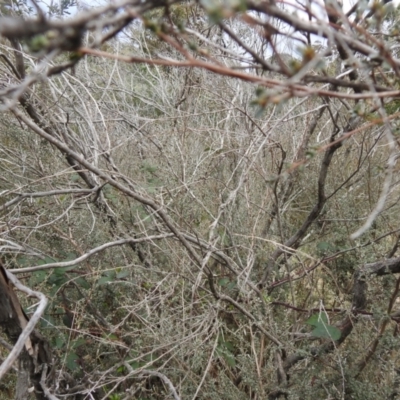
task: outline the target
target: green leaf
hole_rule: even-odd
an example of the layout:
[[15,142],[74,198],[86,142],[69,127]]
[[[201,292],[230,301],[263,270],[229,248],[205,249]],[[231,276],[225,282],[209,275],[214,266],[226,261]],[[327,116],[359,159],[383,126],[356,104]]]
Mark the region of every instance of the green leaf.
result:
[[72,174],[70,178],[71,180],[71,181],[75,182],[79,180],[80,178],[81,177],[77,174],[76,173]]
[[317,249],[322,251],[329,250],[330,246],[331,245],[327,242],[321,242],[317,244]]
[[321,242],[317,244],[317,249],[320,254],[325,254],[329,252],[333,252],[335,249],[335,248],[331,243],[325,242]]
[[319,326],[317,325],[323,324],[328,325],[328,318],[326,314],[327,313],[318,313],[320,314],[315,314],[310,317],[306,322],[306,324],[314,326]]
[[65,339],[64,335],[60,334],[58,334],[58,335],[55,339],[55,344],[56,348],[61,349],[65,344]]
[[40,321],[41,327],[44,328],[51,327],[49,328],[54,329],[54,325],[56,325],[56,323],[53,317],[47,314],[45,314],[43,318]]
[[135,361],[128,364],[135,370],[136,369],[137,369],[141,368],[146,365],[146,363],[141,361]]
[[337,328],[333,326],[329,325],[325,325],[321,323],[321,324],[317,325],[316,327],[311,333],[314,337],[330,339],[336,341],[340,339],[341,335],[341,331]]
[[62,321],[64,325],[68,328],[72,328],[73,324],[73,317],[72,319],[71,314],[67,313],[69,314],[64,314],[63,318],[62,316]]
[[68,271],[76,267],[74,266],[68,266],[70,267],[55,268],[53,271],[54,274],[58,276],[64,276],[66,273]]
[[227,363],[230,367],[234,367],[236,366],[236,362],[235,358],[233,354],[227,351],[226,351],[224,352],[223,353],[223,357]]
[[223,278],[222,278],[218,280],[218,285],[222,287],[226,286],[230,281],[229,278],[225,278],[227,277]]
[[113,270],[109,270],[104,272],[104,275],[108,277],[110,277],[114,279],[116,276],[116,272],[113,268]]
[[76,253],[72,252],[68,252],[65,256],[64,262],[65,261],[69,261],[73,260],[79,256]]
[[123,366],[118,367],[117,369],[117,373],[124,373],[126,369],[126,367],[122,365]]
[[68,354],[66,358],[66,365],[69,370],[74,371],[78,369],[79,367],[79,366],[76,361],[79,359],[79,356],[76,354],[72,352]]
[[110,282],[114,281],[114,277],[108,276],[104,276],[102,277],[97,281],[97,285],[99,285],[100,286]]
[[314,327],[313,331],[311,332],[312,336],[319,338],[325,338],[330,339],[335,341],[340,339],[341,335],[341,331],[337,328],[333,326],[328,324],[328,315],[324,312],[318,313],[320,314],[315,314],[309,318],[305,323]]
[[16,262],[17,260],[17,263],[20,267],[24,267],[30,265],[31,263],[28,257],[22,256],[18,256]]
[[272,301],[271,297],[266,294],[261,295],[263,296],[263,299],[265,303],[270,303]]
[[116,277],[117,279],[121,279],[126,277],[130,275],[130,273],[129,269],[125,269],[117,273]]
[[225,342],[223,342],[224,347],[228,350],[230,351],[234,351],[234,347],[232,343],[227,341]]
[[56,288],[60,288],[62,285],[68,281],[69,281],[69,278],[63,275],[59,275],[54,272],[49,276],[48,283],[51,285],[55,286]]
[[222,343],[224,344],[219,345],[216,350],[217,354],[224,359],[227,364],[231,367],[235,367],[236,365],[236,360],[234,355],[226,348],[225,343]]
[[109,270],[104,272],[102,277],[97,281],[97,285],[103,285],[109,282],[115,281],[116,277],[116,272],[113,268],[113,270]]
[[30,285],[34,286],[32,285],[38,284],[42,282],[46,279],[47,275],[47,272],[42,270],[43,271],[39,271],[33,272],[31,277],[29,281]]
[[79,338],[73,342],[72,347],[73,348],[75,349],[81,346],[86,345],[86,340],[83,338]]
[[44,265],[58,261],[53,258],[46,256],[46,257],[38,262],[38,265]]
[[227,285],[227,289],[230,290],[232,290],[236,288],[237,286],[237,282],[235,281],[229,281],[231,282]]
[[80,286],[85,289],[87,289],[87,290],[91,288],[91,286],[87,281],[85,278],[81,277],[80,277],[76,279],[75,278],[75,282]]

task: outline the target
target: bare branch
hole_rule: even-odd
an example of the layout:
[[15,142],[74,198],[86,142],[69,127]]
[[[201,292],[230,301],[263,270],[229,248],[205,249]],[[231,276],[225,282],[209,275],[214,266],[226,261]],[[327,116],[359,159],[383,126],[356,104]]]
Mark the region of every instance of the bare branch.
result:
[[48,303],[48,301],[44,294],[36,291],[34,291],[22,284],[10,271],[6,271],[8,278],[17,289],[25,293],[31,297],[35,297],[39,299],[39,303],[34,313],[29,320],[26,325],[23,329],[18,339],[13,348],[5,360],[0,366],[0,379],[4,376],[6,372],[10,369],[17,359],[24,347],[31,334],[35,328],[44,312]]
[[14,274],[32,272],[42,270],[57,268],[67,267],[76,265],[87,259],[93,255],[112,247],[125,245],[126,244],[131,244],[142,243],[150,241],[159,240],[174,236],[171,234],[165,234],[163,235],[147,236],[143,238],[133,238],[121,239],[117,241],[106,243],[102,245],[92,249],[88,252],[77,258],[73,260],[68,261],[51,263],[47,264],[24,268],[17,269],[13,269],[12,272]]

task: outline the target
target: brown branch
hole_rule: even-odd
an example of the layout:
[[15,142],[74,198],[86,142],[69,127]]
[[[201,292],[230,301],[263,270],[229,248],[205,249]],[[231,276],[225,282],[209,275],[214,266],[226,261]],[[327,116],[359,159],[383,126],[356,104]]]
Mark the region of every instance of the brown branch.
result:
[[[274,190],[275,201],[274,205],[267,222],[263,229],[262,236],[266,236],[274,219],[279,213],[279,208],[280,204],[285,204],[288,200],[294,189],[295,185],[296,178],[298,174],[296,172],[292,174],[288,177],[284,183],[284,187],[280,191],[278,196],[277,190],[278,184],[282,176],[282,172],[280,169],[279,172],[278,177],[274,185],[273,192]],[[301,162],[305,158],[305,154],[308,147],[308,144],[324,112],[325,112],[326,106],[324,106],[315,114],[309,128],[303,138],[302,142],[299,147],[296,153],[295,157],[294,162]],[[281,147],[281,151],[284,153],[282,157],[282,164],[286,156],[286,154]]]
[[[318,217],[324,206],[327,198],[325,192],[326,179],[331,161],[335,152],[341,147],[341,143],[337,143],[336,145],[330,147],[326,152],[322,161],[318,181],[318,197],[317,202],[297,232],[284,243],[282,248],[279,248],[272,254],[265,267],[263,277],[260,283],[260,287],[264,286],[268,279],[270,273],[274,268],[279,257],[285,252],[284,248],[289,248],[296,249],[300,244],[302,239],[306,234],[311,225],[316,219]],[[334,135],[332,135],[331,142],[334,142]]]
[[[108,58],[123,61],[129,63],[141,63],[145,64],[186,68],[191,68],[196,67],[211,71],[217,74],[240,79],[244,81],[255,83],[270,88],[278,88],[283,94],[274,96],[270,98],[270,103],[278,103],[288,98],[314,96],[327,97],[358,100],[371,98],[371,93],[366,93],[352,94],[310,87],[302,85],[259,76],[235,70],[225,66],[215,64],[198,59],[190,58],[190,60],[183,61],[171,59],[159,59],[141,57],[118,55],[89,48],[83,47],[78,50],[82,54],[89,54],[95,56]],[[395,97],[400,97],[400,90],[386,90],[388,91],[374,93],[374,97],[378,98]]]
[[324,76],[306,75],[304,79],[304,83],[316,83],[327,84],[327,83],[336,87],[351,88],[359,91],[356,93],[360,93],[362,91],[371,91],[371,89],[377,92],[385,92],[391,89],[386,87],[376,85],[372,85],[359,82],[348,81],[341,79],[332,78],[328,76]]

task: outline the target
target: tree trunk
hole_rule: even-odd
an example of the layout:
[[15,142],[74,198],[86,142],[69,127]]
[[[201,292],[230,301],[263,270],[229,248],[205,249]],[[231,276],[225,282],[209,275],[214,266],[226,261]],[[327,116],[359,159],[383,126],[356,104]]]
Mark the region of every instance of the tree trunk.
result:
[[[36,399],[41,400],[46,399],[41,383],[42,368],[46,365],[51,372],[52,366],[52,358],[50,348],[47,342],[38,331],[33,331],[25,344],[25,347],[19,357],[19,369],[15,399],[20,400],[29,399],[29,389],[33,386]],[[4,268],[0,263],[0,324],[10,341],[15,345],[22,331],[27,324],[29,319],[23,310],[10,282]],[[48,375],[46,385],[51,386],[52,374]]]

